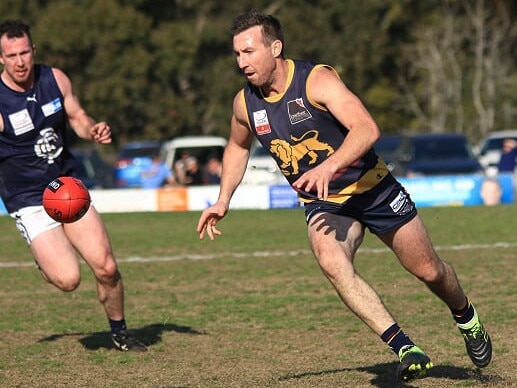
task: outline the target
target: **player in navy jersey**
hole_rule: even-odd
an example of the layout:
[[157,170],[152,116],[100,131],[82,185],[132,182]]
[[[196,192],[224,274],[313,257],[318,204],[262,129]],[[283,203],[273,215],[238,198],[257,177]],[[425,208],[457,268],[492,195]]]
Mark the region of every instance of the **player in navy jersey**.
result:
[[91,206],[83,218],[73,223],[63,224],[56,222],[47,215],[42,206],[42,193],[48,183],[59,176],[75,174],[75,164],[67,148],[65,139],[67,124],[71,126],[78,137],[102,144],[111,143],[111,129],[105,122],[95,122],[85,111],[73,91],[70,79],[59,69],[34,63],[35,47],[32,41],[29,26],[18,20],[6,20],[0,24],[0,62],[3,66],[0,76],[0,194],[7,209],[29,246],[44,279],[63,291],[73,291],[80,284],[80,269],[77,253],[85,260],[95,275],[99,300],[103,305],[110,325],[112,341],[118,349],[144,351],[147,347],[127,331],[124,314],[124,297],[123,282],[114,257],[106,228],[95,207]]
[[216,224],[228,213],[231,199],[245,172],[253,137],[258,139],[276,161],[289,183],[297,192],[304,205],[311,247],[322,270],[346,305],[395,352],[400,361],[397,370],[398,379],[405,381],[424,376],[432,364],[429,357],[404,333],[372,287],[358,274],[354,266],[354,256],[363,239],[366,228],[391,248],[404,268],[419,279],[448,306],[465,341],[467,352],[477,368],[490,364],[492,351],[491,340],[476,311],[463,291],[452,266],[438,258],[427,232],[408,193],[389,172],[384,163],[375,153],[373,147],[380,135],[379,129],[360,99],[349,90],[331,66],[285,59],[282,27],[275,17],[252,11],[236,18],[232,26],[233,48],[239,67],[247,79],[247,85],[234,97],[230,139],[224,154],[220,191],[217,202],[202,212],[197,227],[201,240],[207,234],[212,241],[221,233]]

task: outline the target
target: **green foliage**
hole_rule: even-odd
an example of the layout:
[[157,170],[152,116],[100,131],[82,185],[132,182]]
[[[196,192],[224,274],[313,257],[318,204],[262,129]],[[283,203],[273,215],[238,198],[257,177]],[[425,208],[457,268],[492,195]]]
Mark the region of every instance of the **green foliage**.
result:
[[[275,14],[284,24],[287,56],[294,58],[305,58],[333,65],[350,88],[361,97],[384,131],[388,133],[402,130],[425,131],[442,124],[445,130],[466,132],[475,141],[488,130],[512,125],[516,117],[515,81],[516,75],[515,28],[504,30],[504,14],[513,26],[517,12],[515,4],[501,0],[495,2],[458,0],[436,0],[421,2],[406,0],[369,0],[360,2],[325,0],[245,0],[234,2],[211,0],[172,1],[166,0],[50,0],[28,1],[4,0],[0,5],[2,18],[22,18],[31,24],[38,60],[63,69],[72,79],[75,90],[92,116],[109,121],[115,132],[115,145],[137,139],[164,139],[187,134],[227,134],[233,96],[243,85],[244,79],[237,70],[231,48],[230,24],[236,15],[252,8]],[[461,72],[445,73],[435,89],[430,87],[430,78],[440,70],[419,66],[421,60],[430,59],[424,51],[430,47],[429,35],[443,42],[444,22],[452,14],[458,40],[452,54]],[[484,54],[495,67],[483,69],[480,88],[482,108],[474,103],[476,60],[474,48],[479,41],[473,32],[473,13],[479,3],[485,7],[486,38],[494,43],[486,47]],[[459,96],[445,90],[456,82],[460,85]],[[447,46],[442,45],[440,54],[445,58]],[[441,101],[437,107],[430,101]],[[501,41],[493,40],[500,35]]]

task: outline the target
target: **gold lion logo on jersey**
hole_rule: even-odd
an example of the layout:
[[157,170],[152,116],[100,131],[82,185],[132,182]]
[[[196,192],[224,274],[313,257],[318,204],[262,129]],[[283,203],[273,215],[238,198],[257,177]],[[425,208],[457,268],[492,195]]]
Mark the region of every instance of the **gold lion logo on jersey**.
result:
[[311,165],[317,162],[318,154],[314,151],[327,151],[327,157],[334,153],[334,149],[328,144],[318,140],[318,132],[315,130],[310,130],[298,138],[291,136],[291,140],[297,143],[293,144],[281,139],[276,139],[271,142],[270,151],[279,158],[282,162],[280,166],[282,173],[286,176],[299,174],[299,163],[304,157],[308,156],[310,159],[308,164]]

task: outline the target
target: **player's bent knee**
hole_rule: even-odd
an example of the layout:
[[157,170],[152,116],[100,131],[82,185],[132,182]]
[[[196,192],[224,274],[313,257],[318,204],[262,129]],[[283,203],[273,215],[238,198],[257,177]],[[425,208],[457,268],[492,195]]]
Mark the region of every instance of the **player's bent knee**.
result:
[[81,280],[80,273],[75,273],[71,272],[68,274],[63,275],[63,274],[58,275],[52,274],[48,274],[43,270],[39,267],[40,274],[47,283],[51,284],[60,290],[66,292],[70,292],[75,290],[79,285]]
[[329,281],[334,284],[335,283],[345,281],[350,278],[354,276],[355,272],[353,267],[347,267],[340,265],[336,261],[332,260],[324,261],[320,260],[319,262],[320,268],[323,273]]
[[427,284],[432,284],[441,283],[445,279],[445,275],[447,271],[444,263],[440,263],[440,265],[430,267],[420,273],[418,276],[420,280]]
[[75,290],[79,286],[80,282],[80,278],[78,277],[72,277],[70,278],[64,279],[60,279],[51,281],[52,284],[62,291],[67,292],[71,292]]
[[114,260],[108,260],[104,266],[95,270],[95,275],[98,280],[102,282],[110,283],[117,282],[121,277],[120,273]]

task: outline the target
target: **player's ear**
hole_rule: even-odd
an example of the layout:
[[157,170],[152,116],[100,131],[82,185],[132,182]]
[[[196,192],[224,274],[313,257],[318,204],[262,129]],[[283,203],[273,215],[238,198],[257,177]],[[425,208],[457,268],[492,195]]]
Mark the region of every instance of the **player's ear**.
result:
[[272,44],[272,51],[273,55],[275,58],[281,56],[283,47],[282,42],[279,40],[275,40]]

